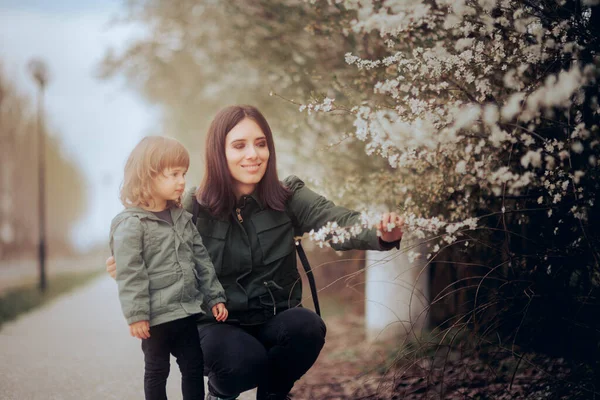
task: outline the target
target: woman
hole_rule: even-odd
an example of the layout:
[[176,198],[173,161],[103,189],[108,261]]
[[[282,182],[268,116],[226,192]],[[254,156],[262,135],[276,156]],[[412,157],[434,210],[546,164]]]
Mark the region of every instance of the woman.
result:
[[[242,392],[258,386],[257,399],[285,399],[295,383],[315,362],[324,344],[326,328],[321,318],[310,310],[300,307],[302,292],[296,261],[294,238],[335,220],[340,226],[352,226],[360,220],[359,213],[338,206],[307,188],[301,180],[291,175],[282,182],[277,178],[275,149],[271,129],[262,114],[253,106],[230,106],[220,111],[211,123],[206,141],[206,173],[200,187],[184,196],[184,207],[191,213],[197,200],[197,226],[227,297],[228,323],[218,323],[207,314],[197,322],[209,384],[208,400],[234,399]],[[348,242],[331,245],[337,250],[360,249],[387,250],[400,245],[402,220],[394,213],[384,215],[379,225],[380,238],[374,230],[367,230]],[[107,271],[114,275],[114,263],[110,258],[107,262]],[[387,232],[388,223],[394,223],[397,227]]]

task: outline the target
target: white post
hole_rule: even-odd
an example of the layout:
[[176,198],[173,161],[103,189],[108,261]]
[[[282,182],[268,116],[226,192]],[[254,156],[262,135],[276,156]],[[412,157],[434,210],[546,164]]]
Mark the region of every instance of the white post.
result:
[[410,263],[407,254],[407,249],[415,245],[406,234],[402,241],[401,250],[392,250],[387,252],[373,251],[366,251],[366,298],[365,323],[367,340],[371,342],[417,335],[426,326],[428,301],[428,273],[425,260],[426,254],[417,246],[411,250],[422,253],[422,257]]

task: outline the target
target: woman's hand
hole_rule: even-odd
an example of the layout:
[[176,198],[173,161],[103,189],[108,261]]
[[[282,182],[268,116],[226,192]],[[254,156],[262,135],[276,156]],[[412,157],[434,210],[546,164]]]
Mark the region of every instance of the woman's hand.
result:
[[221,322],[226,320],[228,316],[228,311],[225,306],[224,303],[219,303],[212,307],[212,312],[217,321]]
[[113,279],[116,279],[116,264],[115,260],[113,256],[110,256],[106,261],[106,270]]
[[130,327],[130,332],[131,336],[136,337],[140,339],[148,339],[150,336],[150,330],[149,321],[145,320],[143,320],[131,324],[129,327]]
[[404,222],[403,218],[394,212],[383,214],[382,218],[377,228],[380,235],[381,240],[385,242],[393,242],[397,241],[401,239],[403,234],[403,228]]

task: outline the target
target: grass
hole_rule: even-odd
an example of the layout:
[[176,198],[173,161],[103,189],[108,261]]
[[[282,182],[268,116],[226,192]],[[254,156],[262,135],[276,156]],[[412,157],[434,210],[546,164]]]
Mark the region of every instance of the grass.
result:
[[47,287],[44,293],[40,291],[37,283],[25,284],[8,289],[2,294],[0,294],[0,330],[4,323],[13,320],[22,314],[37,308],[70,291],[88,282],[93,278],[99,276],[102,271],[72,272],[59,273],[48,278]]

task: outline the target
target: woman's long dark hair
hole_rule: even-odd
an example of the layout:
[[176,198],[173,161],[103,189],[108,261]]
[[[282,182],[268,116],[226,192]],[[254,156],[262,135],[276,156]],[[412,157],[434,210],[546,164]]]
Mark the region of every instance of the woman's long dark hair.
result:
[[237,105],[227,107],[219,111],[211,123],[206,139],[205,152],[205,174],[196,194],[198,202],[212,214],[219,217],[226,217],[234,209],[236,201],[231,175],[228,166],[225,152],[226,136],[238,123],[247,118],[252,120],[260,127],[266,138],[267,145],[270,153],[265,174],[257,185],[256,192],[265,207],[280,211],[285,211],[285,204],[291,193],[289,189],[282,185],[278,178],[276,167],[276,156],[272,133],[266,120],[259,110],[252,106],[246,105]]

